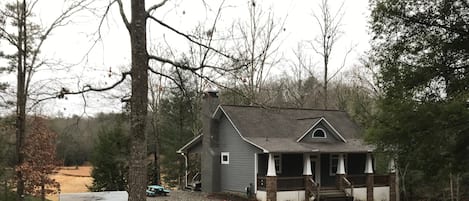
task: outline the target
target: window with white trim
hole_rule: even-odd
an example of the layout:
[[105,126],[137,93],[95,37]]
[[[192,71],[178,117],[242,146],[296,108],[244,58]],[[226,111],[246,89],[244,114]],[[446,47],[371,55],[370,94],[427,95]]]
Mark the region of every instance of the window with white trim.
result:
[[281,174],[282,170],[282,155],[280,154],[274,154],[273,156],[275,164],[276,173],[279,174]]
[[[331,154],[330,157],[330,169],[329,167],[330,172],[330,176],[335,176],[337,171],[339,158],[339,154]],[[344,168],[347,169],[347,155],[345,154],[343,155],[344,159]]]
[[229,152],[221,152],[221,164],[229,164]]
[[320,128],[316,128],[312,133],[312,138],[326,138],[326,131],[324,129]]

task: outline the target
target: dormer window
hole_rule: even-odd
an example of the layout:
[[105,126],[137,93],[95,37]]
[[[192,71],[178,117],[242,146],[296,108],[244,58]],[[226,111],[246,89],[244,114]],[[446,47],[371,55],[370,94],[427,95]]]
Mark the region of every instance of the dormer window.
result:
[[325,130],[321,128],[318,128],[314,130],[312,134],[312,138],[326,138],[326,134]]

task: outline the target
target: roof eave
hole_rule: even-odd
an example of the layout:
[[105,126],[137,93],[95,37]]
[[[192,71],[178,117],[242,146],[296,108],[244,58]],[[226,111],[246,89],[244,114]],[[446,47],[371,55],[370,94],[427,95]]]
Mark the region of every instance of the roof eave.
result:
[[203,134],[199,134],[190,141],[187,143],[182,147],[178,150],[175,152],[180,154],[182,153],[185,153],[187,150],[200,141],[201,141]]

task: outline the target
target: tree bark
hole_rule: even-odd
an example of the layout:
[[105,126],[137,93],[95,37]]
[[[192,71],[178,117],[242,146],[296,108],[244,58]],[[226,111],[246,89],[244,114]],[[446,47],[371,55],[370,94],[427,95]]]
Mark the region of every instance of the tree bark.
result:
[[132,87],[130,119],[131,123],[130,134],[130,150],[129,173],[129,201],[146,201],[146,196],[145,192],[147,181],[147,171],[146,156],[147,156],[145,131],[148,99],[148,74],[147,70],[148,66],[148,60],[146,34],[146,23],[147,13],[145,10],[145,0],[133,0],[131,3],[131,15],[130,32],[132,61],[131,66]]
[[[45,187],[44,178],[43,178],[41,184],[41,201],[46,201],[45,196],[46,198],[46,191]],[[41,176],[43,177],[45,176]]]
[[[17,2],[18,15],[18,44],[17,48],[18,52],[17,61],[17,97],[16,120],[16,150],[17,158],[16,165],[18,166],[22,164],[24,160],[22,150],[24,142],[26,114],[25,110],[26,106],[25,76],[26,76],[26,48],[27,44],[26,29],[26,1],[21,2],[23,3]],[[24,183],[22,171],[16,169],[17,183],[17,200],[22,201],[24,200]]]

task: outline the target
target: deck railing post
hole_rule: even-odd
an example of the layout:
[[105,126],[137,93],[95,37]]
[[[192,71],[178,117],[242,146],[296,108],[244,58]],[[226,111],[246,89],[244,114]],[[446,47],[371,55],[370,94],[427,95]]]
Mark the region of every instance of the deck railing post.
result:
[[372,158],[371,153],[367,153],[365,168],[364,174],[365,172],[366,176],[366,180],[367,198],[366,196],[367,201],[373,201],[374,199],[374,174],[372,164]]
[[305,194],[305,200],[307,201],[311,200],[310,199],[314,194],[313,189],[314,191],[313,187],[314,185],[312,181],[313,179],[311,175],[304,175]]
[[396,174],[396,170],[395,163],[394,159],[391,159],[389,163],[389,200],[392,201],[397,201],[397,189]]
[[268,167],[266,179],[266,191],[267,201],[276,201],[277,199],[277,177],[276,173],[274,157],[272,153],[269,153]]
[[267,201],[276,201],[277,199],[277,176],[267,176],[266,179],[266,187]]
[[303,157],[303,171],[305,190],[305,200],[309,201],[310,199],[313,195],[313,180],[311,168],[311,162],[310,155],[308,154],[304,154]]
[[344,156],[343,154],[339,154],[338,161],[336,176],[336,184],[338,189],[343,190],[345,189],[344,185],[344,181],[343,181],[346,175],[345,168]]

